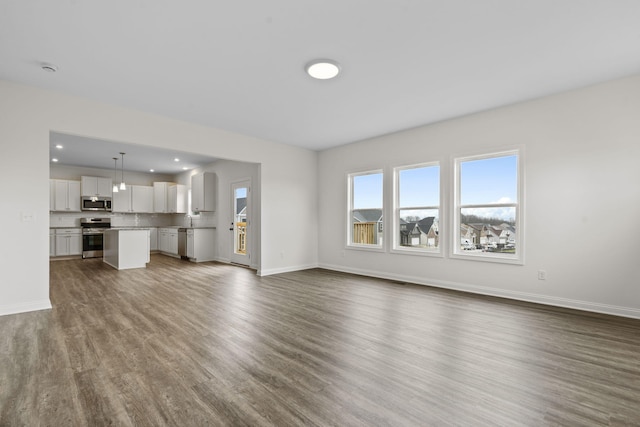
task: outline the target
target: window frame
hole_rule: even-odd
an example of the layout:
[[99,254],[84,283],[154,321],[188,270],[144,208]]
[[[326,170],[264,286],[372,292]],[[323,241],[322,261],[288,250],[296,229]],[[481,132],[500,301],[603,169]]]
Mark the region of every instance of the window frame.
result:
[[[399,166],[393,168],[393,205],[392,232],[391,246],[390,253],[436,257],[444,257],[443,245],[446,239],[446,229],[443,225],[444,208],[443,197],[443,169],[440,161],[432,161],[415,164]],[[399,241],[400,227],[400,211],[411,209],[438,209],[438,230],[439,240],[437,249],[416,248],[412,247],[401,246]],[[400,207],[400,173],[405,170],[417,169],[428,167],[438,167],[438,176],[439,180],[438,187],[438,206],[418,206]]]
[[[452,231],[450,245],[450,257],[456,259],[462,259],[488,262],[524,265],[525,228],[524,223],[524,151],[523,147],[514,147],[506,149],[455,157],[452,158],[453,174],[453,194],[451,218]],[[516,156],[516,183],[517,199],[514,203],[490,204],[461,204],[461,164],[465,162],[503,157]],[[513,207],[515,211],[516,245],[514,255],[501,253],[485,252],[465,252],[460,246],[461,210],[467,208],[498,208],[501,207]]]
[[[385,209],[385,173],[383,168],[378,168],[374,169],[369,169],[362,171],[347,173],[347,209],[346,232],[346,248],[360,250],[378,252],[385,252],[386,242],[387,242],[386,233],[387,227],[385,223],[387,217]],[[382,174],[382,183],[381,187],[382,193],[382,204],[381,208],[382,212],[382,230],[381,232],[382,242],[377,244],[369,244],[353,243],[353,238],[354,184],[354,178],[360,176],[373,175],[376,174]]]

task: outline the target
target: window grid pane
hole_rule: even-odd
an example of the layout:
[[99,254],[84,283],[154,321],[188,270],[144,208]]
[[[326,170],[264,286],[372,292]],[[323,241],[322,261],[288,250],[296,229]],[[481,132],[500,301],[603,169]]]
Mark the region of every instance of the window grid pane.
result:
[[517,220],[518,202],[518,155],[512,154],[492,157],[460,161],[459,166],[459,192],[458,219],[459,247],[460,253],[471,253],[478,255],[493,253],[503,256],[516,258],[518,239]]
[[351,175],[352,196],[350,214],[351,240],[348,244],[363,245],[368,245],[378,247],[382,246],[383,238],[383,173],[365,173],[367,174]]
[[438,165],[429,165],[396,169],[397,179],[397,193],[396,221],[397,227],[395,231],[396,239],[394,245],[396,249],[409,249],[422,252],[439,252],[440,239],[439,230],[440,169]]

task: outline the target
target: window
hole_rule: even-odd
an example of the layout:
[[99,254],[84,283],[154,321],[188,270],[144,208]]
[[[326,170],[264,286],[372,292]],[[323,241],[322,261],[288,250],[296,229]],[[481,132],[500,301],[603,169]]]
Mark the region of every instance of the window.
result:
[[440,219],[440,166],[436,163],[399,168],[395,169],[394,241],[394,250],[421,253],[440,253],[440,232],[439,227]]
[[200,216],[200,212],[194,212],[192,209],[192,191],[189,187],[187,194],[187,208],[188,216],[194,217],[195,216]]
[[353,246],[367,248],[382,248],[383,242],[383,175],[382,171],[372,171],[362,173],[349,175],[349,192],[348,245]]
[[520,157],[517,150],[489,155],[461,158],[455,160],[456,178],[454,221],[454,241],[452,247],[453,254],[468,257],[475,257],[486,260],[518,263],[522,261],[522,213],[520,209],[522,196],[521,177],[519,162]]

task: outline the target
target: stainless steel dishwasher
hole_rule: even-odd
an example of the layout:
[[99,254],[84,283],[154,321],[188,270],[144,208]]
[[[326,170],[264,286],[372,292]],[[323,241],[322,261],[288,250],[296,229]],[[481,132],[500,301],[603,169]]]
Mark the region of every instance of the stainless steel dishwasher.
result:
[[178,255],[181,257],[187,257],[187,228],[179,228],[178,231]]

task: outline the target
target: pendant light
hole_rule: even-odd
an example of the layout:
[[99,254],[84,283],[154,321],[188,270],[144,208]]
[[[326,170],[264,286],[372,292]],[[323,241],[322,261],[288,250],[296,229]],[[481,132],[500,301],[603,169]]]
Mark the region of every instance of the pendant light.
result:
[[121,182],[119,188],[121,190],[126,190],[126,185],[124,179],[124,155],[127,153],[121,152],[120,153],[122,157],[121,168]]
[[114,157],[113,159],[114,161],[114,178],[112,191],[113,193],[117,193],[119,191],[117,183],[116,184],[117,178],[117,161],[118,159]]

